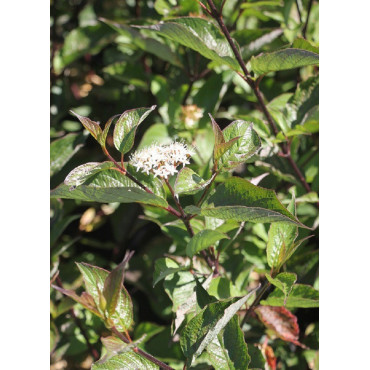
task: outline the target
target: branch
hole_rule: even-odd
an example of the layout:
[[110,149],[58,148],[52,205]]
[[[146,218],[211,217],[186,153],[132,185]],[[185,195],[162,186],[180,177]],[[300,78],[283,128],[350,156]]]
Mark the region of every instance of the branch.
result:
[[[216,20],[219,25],[231,48],[244,74],[244,76],[240,74],[242,77],[249,85],[252,89],[265,116],[268,122],[271,129],[275,136],[277,135],[279,131],[271,115],[268,110],[266,105],[264,101],[258,85],[251,77],[250,73],[247,68],[242,58],[240,53],[231,37],[229,32],[223,21],[222,17],[222,13],[218,11],[213,2],[213,0],[206,0],[210,8],[210,15]],[[289,149],[286,143],[282,143],[282,149],[284,157],[286,157],[290,165],[294,171],[307,192],[312,191],[298,167],[291,156]],[[312,3],[312,0],[309,2]],[[307,23],[308,16],[306,21]]]
[[246,322],[252,312],[253,308],[259,303],[262,298],[264,294],[271,284],[266,280],[258,295],[257,295],[255,299],[248,309],[240,325],[240,327],[244,327],[243,326]]

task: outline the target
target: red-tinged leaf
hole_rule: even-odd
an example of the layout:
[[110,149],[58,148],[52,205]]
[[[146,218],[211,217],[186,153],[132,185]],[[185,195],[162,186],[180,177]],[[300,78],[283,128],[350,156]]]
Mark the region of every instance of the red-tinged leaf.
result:
[[51,285],[53,288],[67,296],[68,296],[87,309],[98,316],[98,317],[102,318],[102,316],[99,312],[94,301],[93,297],[86,292],[83,292],[81,296],[78,296],[78,295],[75,291],[58,287],[60,286]]
[[274,332],[279,338],[285,341],[290,342],[304,348],[306,347],[298,341],[299,337],[299,327],[297,321],[297,317],[284,307],[262,306],[258,306],[255,311],[260,319],[264,324],[268,328]]
[[99,143],[104,149],[106,145],[105,144],[108,133],[111,125],[114,119],[120,116],[121,115],[117,114],[110,118],[106,123],[103,131],[98,141],[99,141]]
[[96,122],[91,120],[87,117],[81,116],[76,113],[72,111],[69,111],[78,118],[83,125],[91,134],[97,141],[100,141],[100,139],[102,132],[100,125]]
[[215,138],[215,147],[220,144],[225,143],[225,140],[222,132],[219,126],[210,113],[209,115],[211,119],[212,126]]
[[214,159],[217,160],[221,158],[240,138],[239,135],[238,137],[236,137],[227,142],[216,145],[215,144],[214,153]]
[[125,256],[122,262],[111,272],[109,274],[104,283],[103,295],[106,301],[106,310],[108,314],[108,317],[111,317],[114,313],[116,309],[122,288],[123,284],[124,276],[124,272],[125,266],[134,253],[132,250],[131,252],[127,251]]
[[262,350],[265,358],[270,370],[276,370],[276,358],[273,350],[271,346],[267,345],[264,345]]

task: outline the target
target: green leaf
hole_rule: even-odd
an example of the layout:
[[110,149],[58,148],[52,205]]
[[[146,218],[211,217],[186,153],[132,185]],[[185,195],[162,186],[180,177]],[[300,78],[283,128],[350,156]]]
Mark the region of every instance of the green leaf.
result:
[[233,52],[227,40],[220,31],[213,23],[201,18],[187,17],[183,18],[178,18],[169,20],[152,26],[140,27],[153,30],[158,32],[165,37],[179,43],[196,51],[205,57],[218,63],[227,65],[236,71],[240,71],[240,67],[234,56]]
[[115,166],[113,162],[104,162],[100,163],[96,162],[91,162],[84,164],[77,167],[68,174],[64,182],[67,185],[71,186],[72,189],[84,183],[91,177],[101,171],[108,169],[114,168]]
[[272,284],[282,291],[284,294],[284,304],[286,304],[286,300],[288,297],[291,291],[294,284],[297,280],[297,275],[294,273],[288,273],[284,272],[279,274],[274,278],[272,278],[271,275],[267,274],[266,275],[267,280]]
[[105,323],[108,328],[115,326],[118,331],[124,331],[129,329],[133,322],[133,310],[131,298],[123,285],[117,301],[117,305],[115,311],[107,319],[107,311],[106,313],[107,302],[103,294],[105,282],[110,272],[101,268],[84,263],[76,263],[83,276],[87,292],[91,295],[102,316],[106,317]]
[[107,336],[109,337],[102,337],[101,339],[105,352],[98,361],[94,363],[92,368],[94,368],[94,365],[100,365],[105,364],[108,360],[117,355],[120,354],[130,351],[135,347],[138,346],[136,342],[125,343],[120,339],[116,337],[112,336]]
[[116,123],[113,135],[113,139],[115,147],[123,154],[127,153],[133,147],[136,132],[138,125],[157,107],[154,105],[149,108],[138,108],[126,111],[120,116]]
[[299,284],[294,285],[290,294],[286,301],[286,304],[284,303],[285,299],[284,293],[280,289],[276,289],[270,294],[266,300],[262,300],[261,303],[262,305],[277,306],[285,306],[289,308],[297,307],[304,308],[310,308],[319,307],[319,292],[309,285]]
[[172,141],[171,137],[169,135],[167,126],[161,123],[157,123],[157,124],[152,125],[145,131],[138,147],[137,146],[137,150],[140,150],[154,143],[156,143],[160,145],[166,145],[171,143]]
[[97,141],[99,141],[102,134],[102,131],[100,126],[98,122],[93,121],[87,117],[82,116],[76,113],[71,110],[70,112],[78,118],[82,124],[90,133]]
[[153,276],[153,287],[160,281],[166,277],[172,275],[177,272],[187,269],[187,267],[183,266],[179,266],[175,261],[169,258],[160,258],[155,261],[155,268]]
[[131,27],[127,25],[120,24],[100,17],[100,20],[107,24],[119,33],[119,34],[130,37],[132,41],[132,44],[141,49],[156,56],[157,57],[170,63],[176,66],[181,68],[183,67],[179,58],[168,46],[157,40],[153,38],[143,36],[142,34]]
[[187,359],[187,365],[189,368],[193,360],[193,359],[199,356],[217,336],[237,312],[245,303],[248,299],[255,291],[254,289],[247,295],[241,298],[234,298],[209,304],[187,323],[183,331],[180,340],[181,347]]
[[194,275],[187,271],[181,271],[166,277],[163,284],[166,292],[169,297],[173,303],[172,311],[177,313],[178,308],[184,304],[194,295],[194,302],[195,298],[194,289],[196,285]]
[[119,115],[115,115],[109,119],[106,123],[103,131],[102,132],[101,137],[100,135],[98,142],[99,140],[100,145],[104,148],[106,147],[106,139],[111,125],[115,118],[119,117]]
[[227,142],[219,144],[216,146],[215,144],[214,151],[214,161],[217,162],[230,148],[234,146],[238,140],[240,138],[238,137],[232,139]]
[[[306,228],[299,220],[284,207],[277,198],[274,191],[262,188],[254,185],[244,179],[236,177],[231,177],[216,188],[215,192],[207,198],[201,208],[200,213],[205,216],[213,217],[227,220],[261,222],[275,222],[282,221]],[[192,208],[186,207],[186,212],[196,213],[200,211],[194,205]]]
[[50,146],[50,176],[52,176],[64,167],[64,166],[79,149],[83,146],[86,139],[86,135],[84,133],[78,134],[71,133],[59,139],[53,141]]
[[292,45],[292,48],[299,49],[301,49],[313,52],[314,53],[319,54],[319,48],[314,45],[309,41],[301,37],[297,37],[299,38],[295,39]]
[[176,316],[174,323],[174,335],[184,320],[187,314],[196,313],[197,304],[202,308],[200,300],[200,294],[202,295],[202,299],[205,299],[206,304],[214,302],[213,297],[210,297],[206,290],[209,286],[212,280],[213,275],[212,272],[202,284],[201,283],[202,288],[200,288],[200,284],[198,280],[193,278],[192,283],[194,284],[191,285],[192,289],[191,293],[187,297],[181,304],[177,306],[177,308],[175,312]]
[[228,143],[236,139],[232,146],[222,155],[219,161],[219,168],[223,168],[229,170],[234,168],[241,163],[245,162],[249,158],[254,155],[261,146],[261,142],[259,136],[253,128],[253,124],[241,120],[237,120],[228,125],[223,131],[223,136]]
[[107,370],[128,369],[138,369],[155,370],[160,368],[152,362],[141,356],[133,351],[129,351],[112,357],[108,360],[103,363],[94,363],[91,368],[93,370]]
[[238,139],[239,137],[235,138],[235,137],[230,140],[227,143],[222,132],[219,126],[212,116],[213,115],[209,114],[210,117],[215,138],[215,141],[213,153],[213,157],[214,163],[217,163],[220,158],[233,146]]
[[69,224],[80,217],[80,215],[70,215],[72,216],[67,216],[63,218],[62,218],[55,223],[51,225],[50,230],[50,245],[53,246],[53,245]]
[[199,252],[205,249],[214,244],[218,241],[222,239],[230,239],[227,235],[216,230],[206,230],[201,231],[193,236],[187,245],[186,249],[186,253],[188,257],[192,257]]
[[319,65],[319,55],[311,51],[304,50],[300,49],[288,48],[287,49],[279,50],[274,52],[268,53],[263,53],[256,57],[251,57],[251,64],[252,70],[256,73],[260,75],[275,71],[278,71],[290,69],[297,68],[310,65]]
[[210,360],[215,369],[222,370],[232,370],[247,369],[250,362],[247,345],[244,339],[244,335],[239,325],[237,316],[234,316],[225,327],[225,328],[207,347],[207,351]]
[[174,190],[176,194],[187,194],[189,195],[194,194],[203,189],[212,181],[212,178],[208,180],[203,179],[196,173],[191,169],[187,167],[183,167],[179,172],[176,179],[174,186]]
[[167,207],[168,205],[165,199],[154,194],[148,193],[124,175],[116,170],[111,169],[109,170],[102,171],[92,176],[83,184],[77,187],[72,191],[68,185],[63,184],[59,186],[51,192],[51,198],[57,198],[76,199],[85,201],[89,201],[105,203],[119,202],[120,203],[128,203],[135,202],[154,205],[163,207]]
[[61,50],[56,52],[53,62],[53,66],[56,73],[60,74],[65,67],[77,59],[87,54],[97,54],[108,44],[112,42],[115,37],[114,31],[104,24],[99,24],[91,26],[83,27],[74,29],[66,35],[64,44]]
[[207,291],[208,291],[209,294],[214,296],[219,299],[227,299],[232,297],[239,296],[244,293],[244,290],[241,291],[237,289],[229,279],[225,277],[218,276],[218,277],[213,278]]
[[[128,261],[132,256],[133,252],[128,252],[121,263],[111,272],[109,274],[104,283],[103,295],[106,301],[106,311],[109,318],[114,314],[117,306],[119,302],[118,301],[120,297],[120,293],[123,286],[124,276],[124,272],[126,265]],[[121,305],[126,306],[126,302],[122,302]],[[121,295],[121,298],[125,299],[125,295]]]
[[[282,265],[286,259],[287,251],[290,249],[298,235],[298,226],[286,223],[277,222],[272,224],[271,224],[268,235],[267,250],[267,258],[269,266],[278,270],[279,270]],[[294,215],[296,214],[295,207],[295,201],[294,197],[293,197],[288,207],[288,211]]]

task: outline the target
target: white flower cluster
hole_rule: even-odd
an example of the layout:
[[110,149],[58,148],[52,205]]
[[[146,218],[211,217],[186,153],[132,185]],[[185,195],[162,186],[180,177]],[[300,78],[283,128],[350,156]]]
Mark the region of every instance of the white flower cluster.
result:
[[155,144],[136,152],[131,157],[130,163],[137,168],[136,169],[148,174],[151,173],[156,177],[157,176],[167,179],[167,177],[174,174],[179,171],[175,168],[181,164],[184,166],[190,163],[189,160],[190,156],[194,154],[193,150],[185,144],[181,142],[174,142],[168,145],[159,145]]

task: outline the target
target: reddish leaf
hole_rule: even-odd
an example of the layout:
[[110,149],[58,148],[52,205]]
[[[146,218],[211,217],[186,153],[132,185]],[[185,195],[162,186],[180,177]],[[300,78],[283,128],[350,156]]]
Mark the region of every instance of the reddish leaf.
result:
[[73,115],[77,117],[83,125],[90,133],[95,139],[99,141],[102,134],[102,131],[100,126],[98,122],[93,121],[87,117],[81,116],[76,113],[72,111],[70,111]]
[[258,306],[255,311],[260,319],[264,324],[268,328],[274,332],[280,339],[293,343],[304,348],[306,347],[298,341],[299,335],[299,327],[297,321],[297,317],[284,307],[262,306]]
[[78,296],[78,295],[75,291],[67,289],[62,288],[58,286],[52,284],[51,286],[55,289],[66,295],[70,297],[95,314],[100,317],[102,317],[102,316],[98,310],[94,301],[91,295],[90,296],[87,292],[83,292],[81,296]]
[[222,132],[219,126],[210,113],[209,115],[211,119],[212,126],[215,138],[215,146],[217,146],[220,144],[225,143],[225,140]]
[[264,345],[262,349],[267,363],[270,369],[271,370],[276,370],[276,358],[273,350],[271,346],[265,345]]

